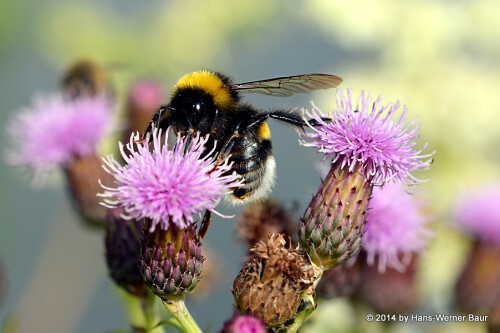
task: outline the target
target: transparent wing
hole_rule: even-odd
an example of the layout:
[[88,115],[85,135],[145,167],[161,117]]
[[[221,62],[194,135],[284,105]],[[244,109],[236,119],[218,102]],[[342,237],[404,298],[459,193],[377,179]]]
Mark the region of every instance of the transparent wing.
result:
[[314,90],[332,88],[337,87],[343,80],[338,76],[326,74],[302,74],[304,75],[299,75],[262,80],[232,85],[230,88],[244,93],[257,93],[274,96],[284,97],[291,96],[297,93],[306,93]]

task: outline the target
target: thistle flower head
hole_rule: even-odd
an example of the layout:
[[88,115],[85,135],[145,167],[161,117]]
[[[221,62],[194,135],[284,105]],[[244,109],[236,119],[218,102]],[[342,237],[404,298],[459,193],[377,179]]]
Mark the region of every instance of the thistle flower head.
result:
[[248,315],[235,314],[231,319],[224,323],[224,327],[220,333],[266,333],[267,331],[263,322],[254,316]]
[[160,84],[154,81],[150,80],[142,80],[134,83],[130,90],[129,94],[128,99],[129,108],[135,110],[145,112],[151,116],[151,111],[154,115],[154,113],[158,108],[165,100],[165,95],[162,88]]
[[126,142],[131,134],[137,131],[143,131],[147,126],[149,122],[162,104],[165,103],[165,95],[163,87],[157,82],[149,80],[140,80],[133,84],[128,94],[127,109],[127,129],[124,134],[125,140]]
[[369,94],[362,92],[356,105],[352,102],[352,90],[347,90],[347,96],[340,89],[337,94],[337,113],[333,115],[332,121],[326,121],[322,118],[328,117],[313,104],[313,110],[305,113],[321,125],[319,126],[310,126],[311,132],[304,134],[300,142],[306,146],[316,147],[321,152],[326,154],[326,158],[333,156],[333,163],[340,163],[341,167],[348,166],[351,171],[359,164],[364,167],[369,178],[374,184],[383,184],[391,180],[411,184],[422,181],[412,175],[411,171],[426,169],[432,161],[428,158],[433,154],[421,154],[426,147],[416,151],[414,141],[418,136],[419,125],[414,121],[405,127],[403,123],[407,111],[405,106],[398,120],[393,123],[392,118],[400,106],[399,102],[383,105],[380,97],[373,102]]
[[454,211],[455,220],[460,228],[482,241],[500,244],[500,186],[499,184],[467,191],[468,193],[458,198],[455,204]]
[[375,257],[378,257],[378,270],[384,272],[387,267],[400,271],[404,270],[409,263],[412,254],[422,251],[426,246],[432,234],[426,225],[428,219],[423,212],[424,204],[414,196],[407,193],[402,185],[389,183],[382,187],[374,187],[372,198],[369,202],[365,230],[363,237],[363,248],[367,253],[367,260],[370,265],[375,262]]
[[[173,224],[169,229],[157,228],[152,232],[146,232],[141,244],[141,257],[139,261],[139,268],[146,284],[151,290],[163,300],[172,300],[182,298],[188,293],[192,292],[201,278],[203,266],[204,257],[202,256],[200,240],[193,225],[181,230]],[[151,229],[152,220],[146,219],[145,229]]]
[[183,138],[178,134],[175,146],[171,151],[167,146],[168,138],[167,132],[162,140],[161,130],[154,129],[152,142],[154,147],[151,153],[148,142],[149,138],[144,143],[134,143],[133,139],[139,139],[138,133],[130,138],[130,142],[125,146],[120,142],[120,152],[127,165],[121,166],[111,155],[104,159],[106,171],[115,177],[116,188],[104,186],[105,192],[99,195],[104,197],[104,204],[111,207],[124,207],[126,218],[140,219],[145,218],[151,219],[152,223],[151,231],[159,225],[162,229],[168,229],[172,223],[181,229],[188,227],[193,223],[193,214],[199,213],[203,210],[208,210],[216,213],[215,207],[230,188],[241,184],[241,180],[235,173],[229,174],[232,165],[227,160],[219,161],[212,151],[206,151],[205,145],[208,140],[208,136],[202,138],[198,133],[194,138],[189,137]]
[[113,107],[110,99],[104,96],[84,97],[74,100],[65,99],[61,94],[35,97],[31,107],[25,109],[13,118],[8,126],[8,133],[13,142],[8,159],[11,164],[19,166],[25,166],[34,171],[36,175],[41,175],[57,166],[63,166],[77,156],[85,156],[94,153],[98,142],[107,134],[112,125]]

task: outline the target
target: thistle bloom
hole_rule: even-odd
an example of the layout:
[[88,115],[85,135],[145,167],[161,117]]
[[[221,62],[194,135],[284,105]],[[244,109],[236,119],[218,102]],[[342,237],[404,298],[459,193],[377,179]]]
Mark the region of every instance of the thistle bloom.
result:
[[411,184],[421,181],[410,173],[413,171],[426,169],[431,163],[430,154],[421,154],[426,146],[419,150],[414,149],[415,144],[412,140],[418,137],[418,127],[414,121],[407,126],[402,125],[407,109],[405,108],[396,123],[391,120],[399,107],[399,103],[382,105],[380,97],[373,104],[369,95],[362,92],[357,104],[353,106],[352,93],[349,89],[346,95],[339,91],[337,95],[338,110],[332,117],[331,121],[324,120],[327,116],[314,106],[313,112],[305,112],[316,124],[312,127],[312,121],[305,120],[311,129],[309,133],[302,134],[301,143],[306,146],[316,147],[320,152],[325,153],[325,159],[333,155],[331,168],[325,180],[321,185],[305,213],[299,231],[299,236],[301,244],[316,264],[326,270],[348,260],[356,255],[360,250],[369,201],[374,185],[381,185],[390,181]]
[[500,244],[500,184],[469,191],[466,195],[461,196],[457,201],[454,208],[455,221],[460,228],[482,241]]
[[266,333],[267,331],[263,322],[256,317],[248,315],[235,314],[231,319],[224,323],[224,327],[220,333]]
[[380,96],[374,102],[368,93],[362,92],[356,105],[354,105],[351,90],[347,90],[347,96],[340,89],[337,94],[337,106],[338,110],[331,122],[323,120],[327,116],[313,104],[313,111],[305,114],[318,122],[321,126],[310,126],[312,132],[306,133],[300,142],[305,146],[317,147],[319,151],[326,154],[325,159],[333,156],[332,164],[340,163],[341,168],[348,167],[351,172],[357,165],[361,165],[366,171],[366,175],[373,184],[383,184],[391,180],[409,184],[414,184],[421,181],[410,173],[416,170],[423,170],[429,167],[432,154],[422,154],[427,145],[419,150],[414,150],[415,144],[414,139],[418,138],[419,125],[414,121],[405,127],[403,122],[407,113],[405,106],[397,122],[393,122],[392,118],[401,106],[399,102],[383,105]]
[[134,83],[130,89],[127,100],[127,129],[125,132],[124,137],[128,139],[132,133],[145,130],[150,120],[151,120],[158,109],[165,102],[165,95],[163,87],[157,82],[149,80],[141,80]]
[[372,266],[378,256],[378,272],[385,272],[387,266],[398,271],[403,271],[409,263],[413,253],[420,253],[427,245],[432,233],[426,226],[428,219],[423,212],[424,204],[414,196],[407,193],[401,184],[388,183],[383,187],[374,187],[372,198],[369,203],[369,208],[366,220],[365,232],[363,236],[363,248],[367,253],[367,263]]
[[215,207],[230,188],[241,184],[241,179],[234,173],[228,174],[232,166],[227,159],[223,161],[218,161],[212,150],[208,154],[204,146],[208,140],[208,136],[202,137],[198,134],[193,138],[183,138],[178,134],[175,147],[171,150],[167,149],[168,133],[161,139],[162,130],[154,129],[153,134],[153,152],[149,150],[148,138],[144,143],[133,143],[134,139],[139,139],[139,135],[132,136],[129,143],[125,146],[120,142],[120,152],[127,165],[122,166],[111,155],[104,159],[106,171],[114,176],[117,187],[113,188],[104,186],[105,192],[99,195],[104,197],[104,204],[110,207],[124,207],[124,217],[135,219],[147,218],[151,220],[151,232],[158,226],[165,230],[174,225],[181,229],[187,228],[194,222],[193,215],[199,213],[203,210],[208,210],[216,213]]
[[97,143],[108,133],[112,126],[113,108],[111,100],[106,96],[84,97],[74,100],[65,99],[60,93],[48,96],[41,96],[35,99],[32,106],[24,110],[13,119],[8,126],[9,135],[13,140],[12,147],[8,158],[10,163],[17,166],[25,166],[34,171],[36,176],[40,176],[57,166],[64,166],[76,157],[94,155]]

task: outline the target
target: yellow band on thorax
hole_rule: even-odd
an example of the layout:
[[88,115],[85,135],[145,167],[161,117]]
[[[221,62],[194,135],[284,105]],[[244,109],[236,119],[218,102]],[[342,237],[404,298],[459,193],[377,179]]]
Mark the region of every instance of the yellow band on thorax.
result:
[[221,79],[214,73],[204,70],[202,71],[198,71],[187,74],[180,78],[174,88],[174,95],[181,89],[199,89],[204,91],[212,96],[217,106],[224,108],[235,108],[237,105],[236,101],[231,95],[229,87],[225,86]]

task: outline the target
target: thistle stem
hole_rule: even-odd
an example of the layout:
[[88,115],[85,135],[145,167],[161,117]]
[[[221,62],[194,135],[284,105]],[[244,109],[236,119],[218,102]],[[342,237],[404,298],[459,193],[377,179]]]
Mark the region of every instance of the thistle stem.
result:
[[146,318],[142,309],[141,300],[140,298],[133,296],[129,294],[121,288],[116,288],[118,295],[122,302],[129,323],[132,328],[133,332],[140,332],[146,325]]
[[162,325],[156,326],[160,323],[161,319],[158,312],[158,303],[155,301],[158,299],[152,292],[148,290],[148,294],[144,297],[143,309],[145,317],[146,323],[147,333],[164,333],[165,331]]
[[[286,332],[289,333],[294,333],[298,331],[298,330],[309,316],[315,309],[316,307],[314,298],[311,294],[305,291],[300,295],[305,305],[305,307],[300,313],[294,320],[293,324],[287,327]],[[323,274],[323,270],[320,270],[320,274],[318,278],[313,285],[314,289],[315,289],[321,278]]]
[[289,333],[296,333],[298,330],[309,316],[315,309],[316,307],[314,301],[310,302],[310,295],[308,295],[306,291],[302,295],[302,299],[303,299],[305,303],[305,307],[300,313],[294,320],[293,324],[287,327],[286,332]]
[[190,314],[184,303],[184,299],[182,298],[175,300],[167,300],[163,302],[165,307],[178,321],[184,329],[186,333],[203,333],[195,321]]
[[155,327],[160,321],[157,309],[155,307],[154,298],[147,296],[145,299],[138,297],[132,295],[120,288],[116,288],[118,295],[121,300],[125,310],[129,324],[132,328],[132,332],[137,333],[163,333],[165,332],[162,326]]

